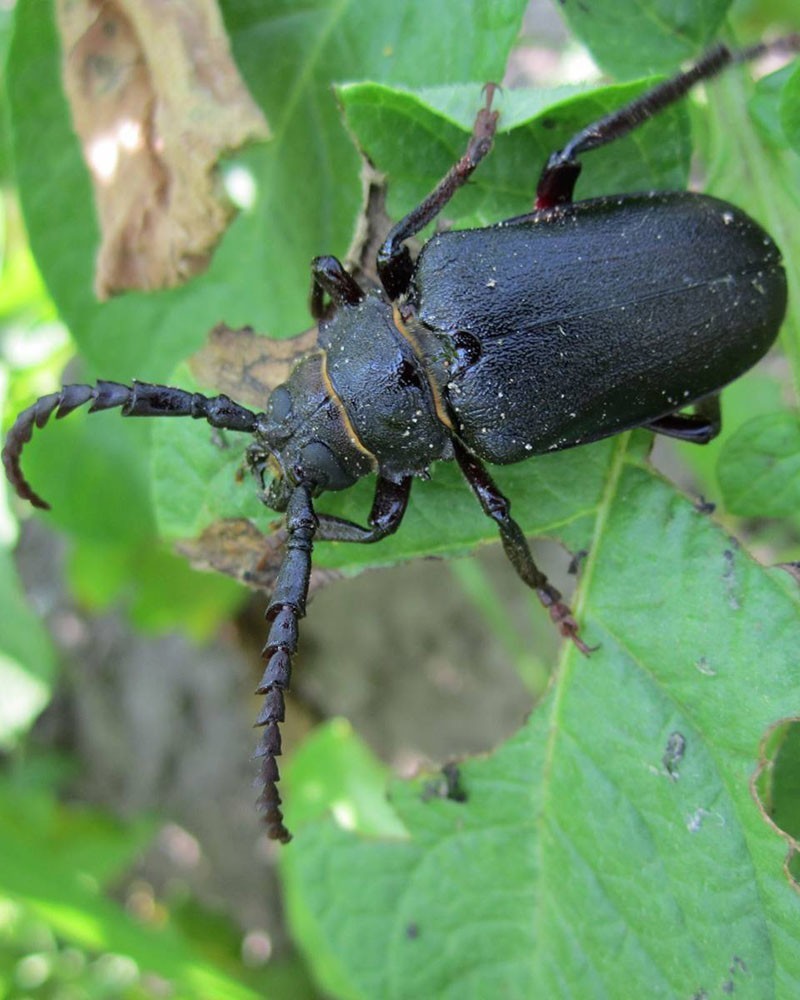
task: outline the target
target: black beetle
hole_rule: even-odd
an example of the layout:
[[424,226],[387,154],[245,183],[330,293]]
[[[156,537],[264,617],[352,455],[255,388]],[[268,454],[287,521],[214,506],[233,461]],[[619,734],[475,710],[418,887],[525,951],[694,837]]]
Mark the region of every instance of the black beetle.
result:
[[[260,747],[262,790],[259,801],[270,838],[288,841],[278,794],[279,725],[307,595],[313,539],[373,543],[397,530],[407,506],[413,476],[425,476],[432,461],[455,459],[487,516],[496,521],[506,553],[523,581],[534,590],[563,634],[588,654],[569,609],[538,567],[505,498],[481,463],[509,464],[540,453],[568,448],[636,427],[702,444],[720,431],[719,390],[751,367],[772,345],[785,314],[786,281],[778,250],[769,236],[738,208],[710,197],[683,192],[645,193],[572,202],[582,154],[626,134],[730,63],[758,57],[768,46],[758,45],[737,54],[720,45],[691,67],[584,129],[549,159],[540,177],[534,211],[483,229],[440,233],[426,243],[414,262],[405,243],[436,217],[490,150],[497,120],[491,84],[465,153],[424,201],[391,229],[376,258],[381,288],[365,290],[334,256],[317,257],[312,264],[311,312],[318,322],[318,347],[297,363],[286,382],[272,392],[264,412],[255,413],[222,396],[211,397],[147,383],[73,385],[41,398],[17,418],[2,453],[7,475],[21,497],[47,508],[22,475],[19,456],[33,429],[90,401],[92,411],[120,407],[124,416],[192,416],[219,428],[253,434],[248,461],[266,489],[260,499],[286,516],[287,547],[267,611],[266,669],[258,690],[266,699],[256,724],[265,727]],[[314,512],[313,499],[325,491],[345,489],[371,471],[378,476],[368,527]],[[800,49],[800,35],[782,41]]]

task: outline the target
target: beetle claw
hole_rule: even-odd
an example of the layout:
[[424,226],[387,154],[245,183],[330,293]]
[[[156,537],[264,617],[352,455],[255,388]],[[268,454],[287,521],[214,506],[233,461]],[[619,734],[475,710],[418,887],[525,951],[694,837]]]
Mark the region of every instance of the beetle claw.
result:
[[572,641],[583,655],[588,656],[599,648],[599,646],[588,646],[579,636],[579,626],[572,615],[570,608],[562,602],[558,601],[548,606],[551,619],[558,628],[562,636]]
[[482,91],[486,96],[486,103],[478,112],[474,123],[465,158],[473,169],[488,153],[494,139],[500,112],[492,110],[492,104],[495,93],[501,89],[497,83],[487,82],[484,86]]

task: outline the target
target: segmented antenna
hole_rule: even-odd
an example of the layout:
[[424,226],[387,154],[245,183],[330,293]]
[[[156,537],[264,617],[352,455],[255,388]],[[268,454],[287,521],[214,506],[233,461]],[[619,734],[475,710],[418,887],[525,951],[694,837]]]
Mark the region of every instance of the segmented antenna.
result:
[[42,429],[54,412],[58,420],[91,400],[90,413],[120,407],[124,416],[189,416],[196,419],[205,419],[214,427],[251,433],[255,430],[257,415],[224,396],[209,397],[171,387],[135,381],[131,387],[114,382],[99,380],[95,386],[77,384],[64,386],[60,391],[41,397],[19,415],[9,431],[2,453],[2,461],[8,478],[18,495],[40,509],[48,510],[51,506],[32,489],[22,473],[20,461],[23,448],[31,439],[34,426]]

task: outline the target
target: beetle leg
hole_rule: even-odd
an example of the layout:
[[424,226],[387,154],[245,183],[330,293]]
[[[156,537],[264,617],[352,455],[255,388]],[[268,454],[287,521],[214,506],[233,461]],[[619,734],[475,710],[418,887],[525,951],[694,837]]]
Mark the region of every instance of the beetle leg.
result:
[[719,392],[695,404],[695,414],[672,413],[643,425],[654,432],[696,444],[706,444],[715,438],[721,431],[721,413]]
[[592,123],[580,131],[559,151],[551,155],[540,177],[537,188],[535,207],[537,211],[572,202],[575,184],[581,169],[580,154],[612,142],[639,127],[668,106],[682,99],[688,91],[698,83],[712,78],[732,63],[752,60],[770,51],[784,49],[796,52],[800,46],[800,34],[787,36],[772,43],[763,43],[738,51],[733,51],[723,44],[708,50],[691,68],[664,81],[627,104]]
[[31,438],[34,426],[42,428],[54,412],[59,420],[83,404],[91,402],[89,413],[119,407],[123,416],[189,416],[196,419],[206,419],[213,427],[251,433],[256,429],[257,415],[223,395],[209,397],[171,387],[134,381],[132,388],[118,383],[98,380],[95,386],[85,385],[70,385],[62,387],[60,391],[40,398],[20,414],[8,433],[2,455],[6,475],[20,497],[43,509],[49,509],[49,504],[33,491],[21,472],[20,459],[24,446]]
[[504,550],[517,573],[526,584],[533,589],[564,637],[569,638],[585,656],[592,652],[593,648],[586,645],[578,634],[579,628],[569,608],[563,601],[560,592],[550,584],[546,576],[536,565],[526,539],[519,525],[510,515],[510,503],[494,482],[481,462],[465,448],[461,442],[453,437],[452,441],[457,461],[466,479],[486,514],[493,519],[498,526]]
[[453,196],[468,180],[479,164],[490,151],[496,128],[499,113],[490,109],[497,85],[490,83],[485,88],[487,97],[484,107],[478,112],[465,153],[453,166],[424,200],[392,228],[377,255],[377,269],[380,280],[390,299],[394,301],[407,289],[413,267],[408,249],[403,242],[418,233],[436,217]]
[[278,789],[279,773],[276,759],[282,752],[279,726],[285,715],[284,692],[289,688],[292,658],[297,648],[298,620],[304,616],[310,576],[312,547],[317,525],[309,487],[299,486],[292,493],[288,502],[286,517],[287,538],[285,554],[266,613],[270,628],[262,654],[268,663],[256,692],[265,696],[264,704],[255,725],[265,727],[261,743],[254,755],[261,760],[260,774],[262,789],[258,799],[258,806],[263,816],[269,837],[285,843],[292,838],[284,823]]
[[368,528],[351,521],[324,514],[318,515],[319,527],[316,537],[321,540],[366,543],[373,543],[395,532],[399,526],[406,511],[411,489],[412,477],[404,477],[398,484],[379,475],[372,507],[368,520]]
[[357,305],[364,297],[364,291],[357,282],[336,257],[330,256],[319,256],[312,261],[312,283],[310,297],[310,311],[314,319],[321,319],[326,311],[324,300],[326,292],[334,306]]

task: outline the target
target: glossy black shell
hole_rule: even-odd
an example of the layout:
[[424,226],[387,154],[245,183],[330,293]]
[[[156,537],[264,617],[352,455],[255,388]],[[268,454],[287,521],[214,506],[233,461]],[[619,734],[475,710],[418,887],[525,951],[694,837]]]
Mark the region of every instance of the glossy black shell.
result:
[[723,387],[751,367],[773,343],[786,310],[786,280],[777,247],[765,231],[739,209],[711,197],[689,193],[658,193],[589,200],[483,229],[441,233],[430,240],[420,252],[403,312],[459,435],[473,453],[494,463],[513,463],[537,453],[567,448],[638,426],[686,406]]

